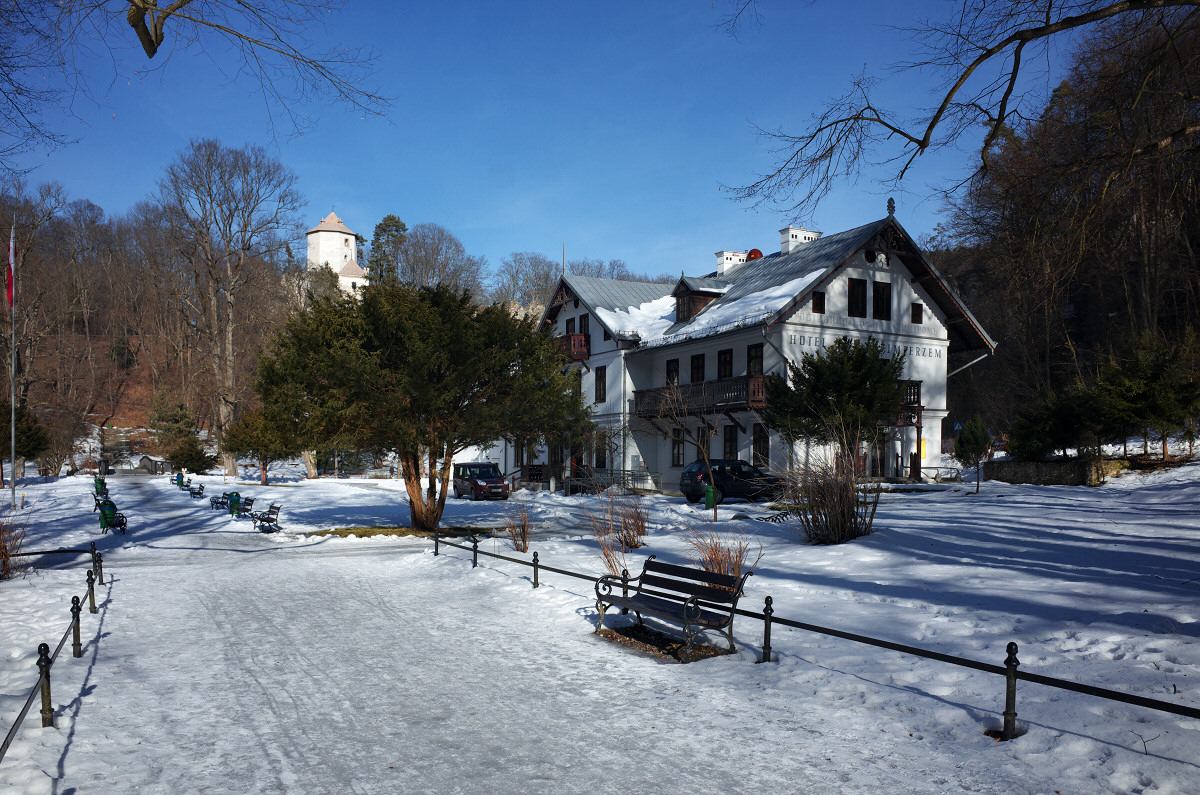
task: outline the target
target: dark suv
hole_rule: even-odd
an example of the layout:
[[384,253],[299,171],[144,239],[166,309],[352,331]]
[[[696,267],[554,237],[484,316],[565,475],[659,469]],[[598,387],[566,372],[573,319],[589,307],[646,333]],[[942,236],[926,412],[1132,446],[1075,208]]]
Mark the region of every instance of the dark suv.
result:
[[[715,502],[719,504],[727,497],[741,497],[752,501],[781,499],[784,487],[783,479],[759,469],[743,461],[734,459],[710,459]],[[697,460],[683,470],[680,480],[680,491],[688,501],[694,503],[703,499],[709,480],[709,473],[703,460]]]
[[455,464],[453,470],[453,485],[455,498],[459,498],[468,494],[472,500],[489,499],[509,499],[510,488],[498,466],[493,463],[467,463],[465,464]]

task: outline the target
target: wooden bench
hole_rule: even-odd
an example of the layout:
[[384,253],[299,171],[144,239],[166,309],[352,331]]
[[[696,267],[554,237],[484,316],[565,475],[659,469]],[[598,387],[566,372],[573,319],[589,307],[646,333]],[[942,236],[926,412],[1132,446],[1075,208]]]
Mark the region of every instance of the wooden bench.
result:
[[277,504],[271,504],[268,510],[264,511],[253,512],[251,515],[255,528],[261,532],[275,532],[279,530],[278,521],[278,517],[281,506]]
[[189,488],[189,493],[192,499],[199,499],[203,496],[205,488],[205,484],[201,483],[196,487]]
[[103,502],[107,499],[107,494],[103,495],[93,494],[94,504],[94,512],[98,510]]
[[184,491],[190,491],[191,487],[192,478],[188,477],[186,481],[180,482],[176,482],[179,488]]
[[251,515],[253,512],[253,506],[255,501],[255,497],[247,497],[240,500],[237,508],[236,517],[241,517]]
[[127,521],[125,516],[117,511],[115,504],[110,500],[106,498],[100,502],[98,507],[99,511],[99,523],[103,534],[112,529],[115,533],[118,529],[122,534],[126,533],[127,525]]
[[746,572],[739,577],[705,571],[700,569],[658,562],[653,555],[646,560],[641,574],[628,580],[612,575],[604,575],[596,582],[597,609],[599,613],[598,633],[603,627],[606,610],[610,607],[620,607],[635,613],[641,624],[643,614],[682,625],[686,640],[684,662],[690,661],[690,652],[695,637],[705,630],[716,630],[725,635],[731,652],[736,650],[732,633],[734,613],[746,579],[753,572]]

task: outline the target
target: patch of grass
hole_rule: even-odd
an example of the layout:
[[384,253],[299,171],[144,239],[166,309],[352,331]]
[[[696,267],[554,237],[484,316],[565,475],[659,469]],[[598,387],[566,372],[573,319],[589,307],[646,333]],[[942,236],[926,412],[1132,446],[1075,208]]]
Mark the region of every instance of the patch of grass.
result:
[[[335,536],[346,538],[352,535],[361,538],[379,536],[407,536],[427,538],[433,538],[433,532],[416,530],[410,527],[346,527],[314,532],[307,534],[313,536]],[[473,527],[446,527],[438,529],[438,534],[443,537],[468,537],[472,535],[482,536],[495,532],[497,528]]]

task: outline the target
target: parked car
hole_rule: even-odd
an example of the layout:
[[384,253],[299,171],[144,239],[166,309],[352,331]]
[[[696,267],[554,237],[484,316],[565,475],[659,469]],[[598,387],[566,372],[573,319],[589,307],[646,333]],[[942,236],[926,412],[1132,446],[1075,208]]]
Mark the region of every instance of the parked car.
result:
[[[777,500],[781,498],[785,485],[783,479],[757,468],[746,462],[735,459],[710,459],[715,502],[719,504],[726,498],[739,497],[752,501],[763,500]],[[709,471],[703,460],[697,460],[683,470],[680,480],[680,491],[688,501],[694,503],[703,499],[710,479]]]
[[510,495],[510,488],[498,466],[493,463],[468,463],[454,465],[453,474],[453,485],[455,498],[470,496],[471,500],[490,499],[508,499]]

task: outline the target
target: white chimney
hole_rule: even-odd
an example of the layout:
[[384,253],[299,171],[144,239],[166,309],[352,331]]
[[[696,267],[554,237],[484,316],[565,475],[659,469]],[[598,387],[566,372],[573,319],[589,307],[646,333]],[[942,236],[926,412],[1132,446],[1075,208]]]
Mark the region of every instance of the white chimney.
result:
[[815,240],[821,236],[820,232],[812,231],[790,225],[780,230],[781,240],[781,254],[789,254],[796,250],[801,244]]
[[717,258],[717,272],[718,276],[724,275],[728,271],[741,264],[747,261],[747,252],[729,251],[719,251],[715,253]]

